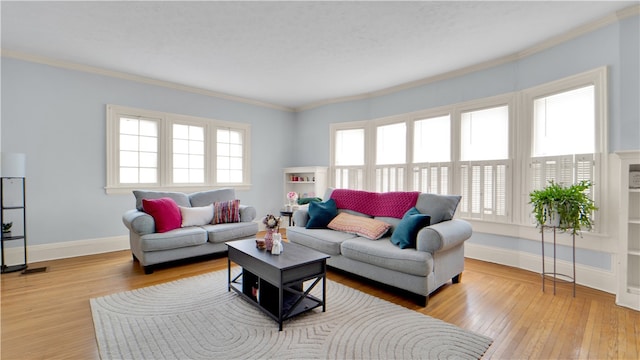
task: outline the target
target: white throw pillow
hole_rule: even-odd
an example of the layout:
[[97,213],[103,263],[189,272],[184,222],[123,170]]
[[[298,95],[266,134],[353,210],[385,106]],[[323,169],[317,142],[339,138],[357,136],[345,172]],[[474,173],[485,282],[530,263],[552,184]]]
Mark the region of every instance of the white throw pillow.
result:
[[179,206],[182,218],[182,227],[195,226],[199,226],[208,224],[212,221],[214,212],[213,211],[213,204],[202,207],[185,207]]

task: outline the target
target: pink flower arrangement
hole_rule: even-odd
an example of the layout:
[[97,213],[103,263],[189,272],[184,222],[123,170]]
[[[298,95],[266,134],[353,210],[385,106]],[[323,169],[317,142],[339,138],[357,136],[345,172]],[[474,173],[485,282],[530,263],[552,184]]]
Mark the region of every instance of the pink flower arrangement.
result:
[[298,194],[295,192],[292,191],[287,193],[287,198],[292,202],[297,200],[298,198]]

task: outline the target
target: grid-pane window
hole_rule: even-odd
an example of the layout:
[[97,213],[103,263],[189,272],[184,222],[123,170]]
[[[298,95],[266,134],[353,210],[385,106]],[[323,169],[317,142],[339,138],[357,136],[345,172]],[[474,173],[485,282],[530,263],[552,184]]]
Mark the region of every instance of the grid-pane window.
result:
[[205,183],[205,128],[201,126],[196,126],[180,124],[173,124],[173,181],[176,183]]
[[151,119],[142,119],[127,117],[119,117],[119,179],[120,183],[133,184],[148,184],[157,183],[158,179],[158,121]]
[[229,129],[217,129],[217,166],[216,171],[218,183],[239,183],[243,181],[243,132]]
[[172,191],[199,191],[219,186],[249,187],[250,168],[249,150],[251,127],[246,124],[195,117],[113,105],[107,105],[106,190],[108,194],[127,193],[143,184],[145,188]]

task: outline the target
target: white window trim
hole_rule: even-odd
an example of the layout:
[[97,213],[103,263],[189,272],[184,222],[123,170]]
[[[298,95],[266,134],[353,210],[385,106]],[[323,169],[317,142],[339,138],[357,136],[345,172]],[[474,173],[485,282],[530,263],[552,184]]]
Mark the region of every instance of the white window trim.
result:
[[600,185],[594,195],[599,210],[596,214],[597,231],[583,234],[589,243],[608,236],[609,228],[604,220],[609,212],[607,205],[609,203],[607,178],[608,120],[607,67],[601,67],[586,72],[515,92],[456,104],[378,119],[330,124],[331,139],[330,162],[331,184],[335,184],[335,160],[334,139],[336,131],[355,128],[365,128],[365,190],[375,191],[375,126],[391,123],[405,119],[407,123],[407,167],[405,179],[409,182],[406,189],[412,189],[412,175],[413,167],[420,164],[412,164],[413,120],[451,114],[451,153],[450,194],[459,194],[461,185],[459,180],[460,152],[460,114],[464,112],[503,105],[509,105],[509,149],[507,163],[507,216],[501,220],[491,216],[486,219],[467,218],[481,231],[494,232],[503,235],[539,239],[539,230],[530,222],[529,193],[529,166],[531,159],[532,106],[534,97],[545,96],[592,84],[595,85],[596,136],[595,167],[594,181]]
[[[250,156],[251,152],[251,126],[247,124],[210,119],[185,115],[168,113],[109,104],[106,107],[106,183],[105,190],[107,194],[125,194],[137,189],[195,192],[214,188],[231,187],[240,190],[250,190],[251,168]],[[159,123],[158,132],[158,182],[154,184],[120,184],[119,179],[119,118],[124,115],[134,118],[143,118],[157,119]],[[172,180],[172,127],[174,123],[201,126],[205,128],[205,162],[205,182],[201,184],[175,184]],[[216,163],[216,132],[218,128],[227,128],[244,132],[243,155],[243,181],[239,183],[217,183],[215,175]]]

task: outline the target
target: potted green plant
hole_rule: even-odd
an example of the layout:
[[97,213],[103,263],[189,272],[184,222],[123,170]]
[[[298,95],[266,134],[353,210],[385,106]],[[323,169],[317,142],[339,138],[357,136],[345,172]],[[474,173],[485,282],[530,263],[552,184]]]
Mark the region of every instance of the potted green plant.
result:
[[548,186],[540,190],[535,190],[530,193],[530,202],[533,206],[532,212],[534,215],[538,226],[554,226],[558,228],[562,231],[568,231],[574,234],[580,234],[583,229],[588,231],[593,228],[593,222],[592,215],[594,211],[598,209],[586,191],[592,187],[591,181],[582,181],[567,187],[557,183],[550,181]]

